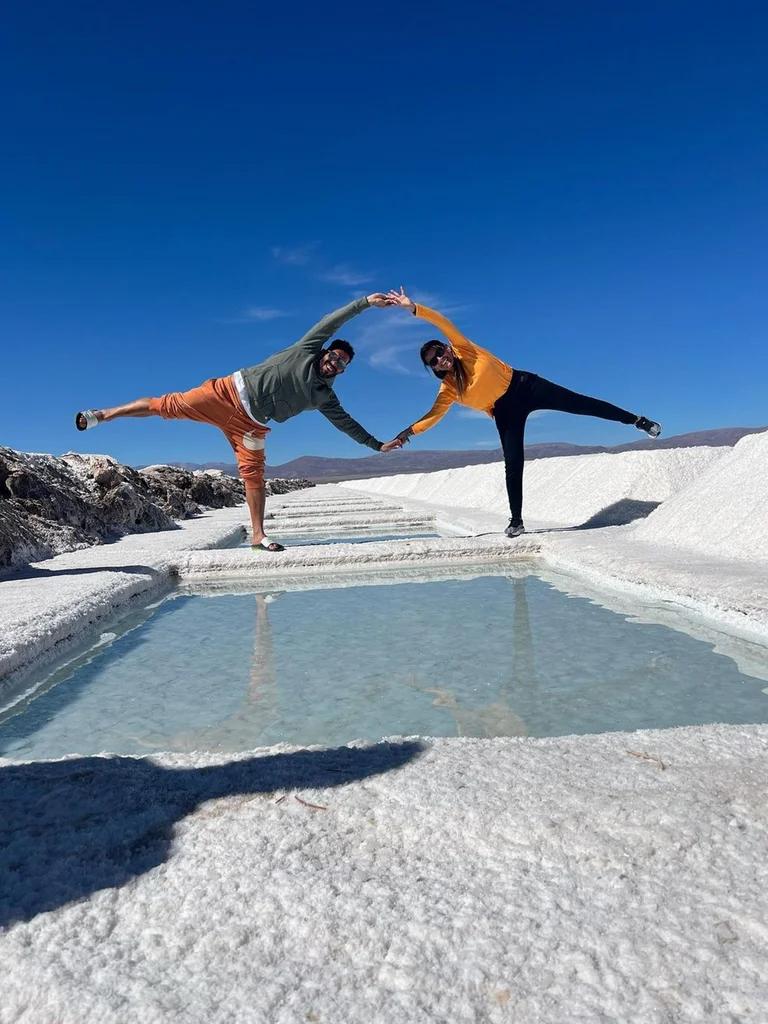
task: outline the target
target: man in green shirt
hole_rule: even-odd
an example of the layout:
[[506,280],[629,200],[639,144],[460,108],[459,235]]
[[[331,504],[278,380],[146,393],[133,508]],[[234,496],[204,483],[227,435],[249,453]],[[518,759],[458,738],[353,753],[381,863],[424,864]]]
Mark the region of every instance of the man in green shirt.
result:
[[143,417],[152,415],[208,423],[222,430],[232,446],[243,482],[252,525],[252,545],[255,550],[282,551],[284,547],[264,534],[265,490],[264,486],[265,440],[270,430],[269,421],[283,422],[303,411],[318,409],[338,429],[375,451],[390,451],[403,445],[399,438],[384,444],[374,437],[344,410],[333,390],[334,379],[346,370],[355,354],[352,345],[340,338],[323,347],[343,324],[371,306],[384,307],[391,303],[383,293],[372,293],[326,315],[297,342],[258,364],[241,369],[226,377],[214,378],[187,392],[173,392],[157,398],[142,398],[118,407],[86,410],[76,413],[75,423],[78,430],[87,430],[103,422],[126,416]]

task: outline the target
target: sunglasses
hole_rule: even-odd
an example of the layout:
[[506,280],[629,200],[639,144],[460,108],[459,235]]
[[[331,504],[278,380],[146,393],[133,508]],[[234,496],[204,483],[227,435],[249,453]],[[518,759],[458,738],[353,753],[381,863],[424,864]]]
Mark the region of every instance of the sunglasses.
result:
[[439,360],[444,354],[446,350],[446,346],[437,346],[435,350],[435,355],[427,361],[427,365],[434,370]]
[[333,363],[338,373],[343,373],[347,367],[348,361],[335,350],[328,350],[326,354],[328,359]]

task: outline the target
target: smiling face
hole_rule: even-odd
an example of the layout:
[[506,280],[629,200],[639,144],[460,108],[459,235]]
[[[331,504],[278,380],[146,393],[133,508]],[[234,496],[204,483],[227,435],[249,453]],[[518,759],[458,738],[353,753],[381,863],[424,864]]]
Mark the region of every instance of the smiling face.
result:
[[320,375],[327,378],[334,377],[345,371],[350,361],[349,356],[341,350],[337,349],[327,349],[321,351],[318,367]]
[[437,373],[444,373],[448,372],[453,368],[455,356],[450,346],[436,342],[429,345],[423,353],[423,358],[424,364]]

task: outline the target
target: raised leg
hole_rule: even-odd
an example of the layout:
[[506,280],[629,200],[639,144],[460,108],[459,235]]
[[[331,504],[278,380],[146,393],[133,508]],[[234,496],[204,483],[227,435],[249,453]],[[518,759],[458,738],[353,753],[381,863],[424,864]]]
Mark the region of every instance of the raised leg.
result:
[[530,411],[543,409],[595,417],[631,425],[635,424],[638,418],[636,414],[604,401],[574,392],[541,377],[536,377],[532,383],[529,402]]
[[150,408],[151,398],[140,398],[128,403],[114,407],[94,410],[99,421],[102,422],[107,422],[114,419],[127,416],[134,417],[144,417],[158,414],[155,409]]

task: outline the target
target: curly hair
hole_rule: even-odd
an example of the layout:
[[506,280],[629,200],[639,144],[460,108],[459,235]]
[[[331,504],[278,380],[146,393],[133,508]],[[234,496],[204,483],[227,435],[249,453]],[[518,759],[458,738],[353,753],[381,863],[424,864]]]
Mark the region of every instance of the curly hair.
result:
[[334,339],[329,346],[329,350],[337,349],[346,353],[349,358],[350,363],[354,357],[355,353],[354,349],[350,343],[343,339]]

